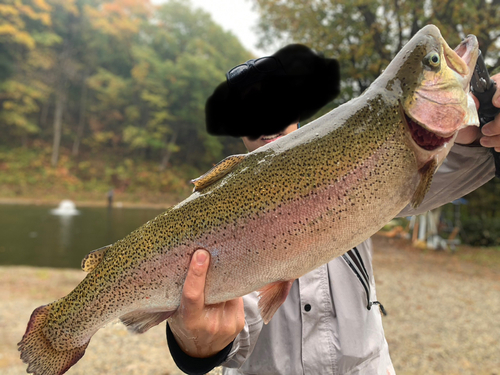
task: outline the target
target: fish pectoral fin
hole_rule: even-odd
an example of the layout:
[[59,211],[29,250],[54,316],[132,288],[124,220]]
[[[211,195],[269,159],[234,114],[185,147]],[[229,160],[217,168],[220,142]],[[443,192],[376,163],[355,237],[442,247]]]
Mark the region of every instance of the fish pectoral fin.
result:
[[438,165],[436,159],[432,159],[425,164],[419,170],[421,177],[420,181],[410,203],[413,208],[417,208],[422,202],[431,185],[434,174],[436,172]]
[[259,295],[260,299],[258,304],[259,306],[261,316],[265,324],[267,324],[278,309],[282,305],[286,299],[290,290],[294,280],[290,280],[286,281],[283,281],[272,283],[258,290]]
[[93,271],[102,260],[107,251],[108,248],[112,246],[113,245],[108,245],[92,251],[84,257],[81,263],[81,267],[83,271],[88,272],[89,272]]
[[49,374],[60,375],[64,373],[77,362],[84,354],[90,340],[81,346],[72,348],[67,350],[57,350],[45,335],[44,330],[47,326],[47,322],[51,305],[45,305],[39,307],[33,311],[25,333],[22,339],[18,344],[18,349],[21,353],[21,358],[24,363],[28,364],[27,372],[37,374]]
[[133,333],[143,333],[160,323],[169,318],[176,310],[170,311],[150,312],[141,310],[131,312],[120,317],[120,319],[125,326]]
[[201,190],[211,185],[225,176],[231,172],[247,155],[241,154],[239,155],[233,155],[226,158],[221,161],[217,164],[211,169],[207,172],[201,176],[190,181],[195,185],[193,192]]

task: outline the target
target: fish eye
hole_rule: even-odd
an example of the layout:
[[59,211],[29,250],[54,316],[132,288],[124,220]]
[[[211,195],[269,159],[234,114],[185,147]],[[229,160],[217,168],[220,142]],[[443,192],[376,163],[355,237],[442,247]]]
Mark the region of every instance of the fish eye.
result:
[[438,53],[436,52],[431,52],[424,58],[424,62],[425,64],[431,66],[429,67],[435,68],[439,66],[440,62],[440,57]]

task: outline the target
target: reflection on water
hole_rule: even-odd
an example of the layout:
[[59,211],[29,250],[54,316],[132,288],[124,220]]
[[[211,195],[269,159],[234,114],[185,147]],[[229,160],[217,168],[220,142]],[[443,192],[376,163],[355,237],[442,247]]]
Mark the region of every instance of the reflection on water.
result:
[[60,245],[60,249],[66,249],[70,248],[71,244],[72,234],[72,222],[74,218],[72,215],[60,215],[59,218],[60,224],[59,231]]
[[79,268],[81,259],[90,251],[115,242],[157,215],[163,210],[151,209],[119,209],[97,208],[79,208],[80,214],[75,216],[56,216],[51,214],[51,207],[42,206],[6,205],[0,205],[0,265],[28,265],[50,267],[62,267]]

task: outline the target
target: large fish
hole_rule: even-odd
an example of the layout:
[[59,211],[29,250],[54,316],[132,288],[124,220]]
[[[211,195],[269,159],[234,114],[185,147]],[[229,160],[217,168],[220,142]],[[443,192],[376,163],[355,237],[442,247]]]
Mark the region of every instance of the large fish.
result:
[[197,248],[208,249],[211,257],[205,292],[206,304],[212,304],[261,290],[260,304],[262,317],[266,323],[285,299],[293,280],[340,255],[372,235],[410,203],[418,206],[428,189],[435,171],[449,152],[458,130],[466,125],[479,124],[474,103],[469,94],[469,82],[478,56],[478,44],[475,36],[469,36],[453,52],[435,26],[426,26],[408,42],[378,79],[360,96],[291,134],[248,154],[228,157],[194,182],[195,190],[191,196],[112,245],[92,252],[81,263],[89,274],[68,296],[34,310],[19,347],[28,372],[40,375],[62,374],[82,357],[93,334],[104,325],[118,317],[134,332],[143,332],[166,319],[177,309],[191,256]]

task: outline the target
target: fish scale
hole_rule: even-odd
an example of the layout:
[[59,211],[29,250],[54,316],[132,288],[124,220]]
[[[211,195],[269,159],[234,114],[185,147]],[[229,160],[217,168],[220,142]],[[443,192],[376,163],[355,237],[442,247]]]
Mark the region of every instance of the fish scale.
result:
[[[293,280],[340,255],[369,237],[395,216],[409,203],[418,205],[426,193],[434,172],[449,151],[454,138],[444,142],[436,135],[435,141],[443,143],[432,150],[422,149],[407,123],[407,117],[430,133],[456,133],[461,126],[474,117],[467,94],[469,66],[474,66],[477,55],[477,42],[473,36],[462,43],[466,45],[465,62],[447,46],[436,27],[428,26],[420,31],[403,49],[379,78],[364,94],[329,113],[314,122],[247,155],[236,155],[223,160],[207,173],[194,181],[195,189],[192,195],[112,245],[92,252],[82,261],[82,268],[90,273],[67,297],[35,310],[19,347],[23,361],[29,364],[28,370],[39,375],[62,374],[82,356],[93,334],[105,324],[118,317],[133,331],[142,332],[168,318],[179,306],[183,285],[192,255],[198,248],[206,249],[210,254],[210,264],[205,285],[205,304],[214,304],[259,290],[261,314],[266,324],[286,297]],[[434,102],[428,105],[435,112],[435,98],[441,98],[446,107],[453,106],[450,121],[421,123],[420,118],[432,119],[420,103],[431,95]],[[426,65],[428,54],[441,56],[441,69]],[[446,83],[446,91],[430,94],[432,80]]]

